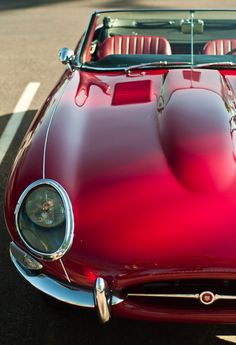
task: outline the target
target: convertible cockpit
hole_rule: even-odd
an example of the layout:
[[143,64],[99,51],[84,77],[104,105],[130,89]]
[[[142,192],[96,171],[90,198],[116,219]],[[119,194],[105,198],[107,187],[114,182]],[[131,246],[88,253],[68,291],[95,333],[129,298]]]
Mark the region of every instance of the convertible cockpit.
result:
[[76,63],[88,69],[111,68],[125,68],[136,64],[163,61],[170,63],[184,62],[194,65],[212,62],[217,63],[227,62],[232,64],[236,63],[235,51],[236,47],[236,28],[235,15],[234,11],[228,11],[218,10],[214,11],[206,10],[154,10],[118,11],[95,12],[93,16],[88,30],[79,48],[76,52]]

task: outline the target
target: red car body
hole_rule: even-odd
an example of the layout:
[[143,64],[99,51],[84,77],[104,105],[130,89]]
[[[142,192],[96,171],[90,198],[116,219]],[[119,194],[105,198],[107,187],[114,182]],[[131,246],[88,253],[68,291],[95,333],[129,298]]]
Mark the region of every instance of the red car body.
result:
[[[107,308],[108,316],[100,312],[103,321],[108,321],[110,314],[150,320],[236,323],[236,243],[235,238],[236,220],[235,113],[236,71],[229,66],[214,68],[202,66],[169,66],[134,68],[129,70],[113,69],[91,70],[74,66],[66,71],[36,116],[24,139],[11,172],[6,190],[5,213],[6,222],[12,238],[11,249],[12,260],[22,275],[40,290],[66,302],[98,309]],[[46,258],[31,249],[19,232],[16,225],[22,193],[36,181],[45,182],[56,181],[68,195],[73,213],[73,229],[68,246],[62,256]],[[77,293],[82,295],[83,302],[70,300],[70,294]],[[54,293],[53,282],[64,292]],[[36,267],[26,266],[28,258]],[[51,280],[49,285],[42,283],[46,279]],[[103,299],[99,299],[99,293],[103,293]]]

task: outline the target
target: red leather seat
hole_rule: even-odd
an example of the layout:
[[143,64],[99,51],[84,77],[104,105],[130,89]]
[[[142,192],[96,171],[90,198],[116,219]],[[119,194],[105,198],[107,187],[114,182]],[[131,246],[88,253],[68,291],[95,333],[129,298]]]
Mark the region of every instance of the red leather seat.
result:
[[[203,49],[203,53],[209,55],[224,55],[235,49],[236,49],[236,39],[217,39],[219,40],[215,40],[207,42]],[[236,54],[236,52],[232,54]]]
[[102,58],[108,55],[115,54],[162,54],[171,55],[171,48],[170,44],[165,37],[151,36],[142,36],[134,35],[124,36],[118,35],[116,36],[108,37],[99,45],[98,50],[98,57]]

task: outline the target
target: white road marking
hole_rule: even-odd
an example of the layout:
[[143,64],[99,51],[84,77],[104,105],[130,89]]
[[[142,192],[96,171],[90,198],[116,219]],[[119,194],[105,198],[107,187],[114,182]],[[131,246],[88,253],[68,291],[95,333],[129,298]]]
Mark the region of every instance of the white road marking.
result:
[[29,108],[32,101],[40,85],[40,83],[36,82],[30,82],[26,87],[19,100],[2,134],[0,138],[0,164],[1,164],[9,148],[18,129],[21,123],[26,112]]

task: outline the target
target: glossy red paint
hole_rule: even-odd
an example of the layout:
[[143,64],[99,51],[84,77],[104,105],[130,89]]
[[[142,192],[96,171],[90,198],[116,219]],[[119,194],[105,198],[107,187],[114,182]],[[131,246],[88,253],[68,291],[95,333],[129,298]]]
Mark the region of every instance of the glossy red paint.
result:
[[84,72],[80,74],[80,78],[78,87],[76,95],[76,104],[79,106],[83,106],[85,103],[89,95],[90,89],[93,86],[99,87],[102,91],[108,95],[110,94],[110,86],[109,84],[104,82],[97,76],[93,74],[86,72]]
[[147,80],[141,81],[143,80],[139,81],[133,81],[120,83],[116,83],[112,102],[112,105],[139,104],[142,103],[150,102],[151,100],[152,85],[151,80]]
[[[138,283],[170,279],[213,278],[236,279],[236,244],[233,240],[236,224],[235,212],[236,206],[236,171],[234,155],[232,129],[234,83],[231,74],[229,82],[226,74],[208,70],[191,71],[187,70],[163,70],[162,73],[149,72],[145,75],[129,76],[119,73],[91,73],[88,79],[88,72],[74,72],[67,81],[63,80],[54,91],[30,129],[16,161],[9,180],[6,197],[6,220],[13,240],[19,241],[14,224],[14,210],[19,196],[30,183],[43,177],[43,151],[45,147],[45,177],[56,180],[65,188],[72,202],[75,222],[75,233],[73,245],[62,259],[72,283],[92,287],[96,276],[104,276],[112,289],[119,290]],[[114,308],[114,312],[121,315],[150,319],[186,321],[185,310],[164,309],[156,310],[127,301]],[[120,94],[120,105],[112,102],[117,83],[146,83],[152,85],[148,101],[129,105],[127,94],[124,103]],[[220,316],[212,311],[204,313],[203,309],[197,313],[188,310],[188,321],[206,321],[236,320],[230,311],[222,311]],[[44,267],[53,275],[65,279],[56,262],[45,263]],[[45,146],[46,130],[49,137]],[[53,118],[49,129],[49,123],[53,113]]]

